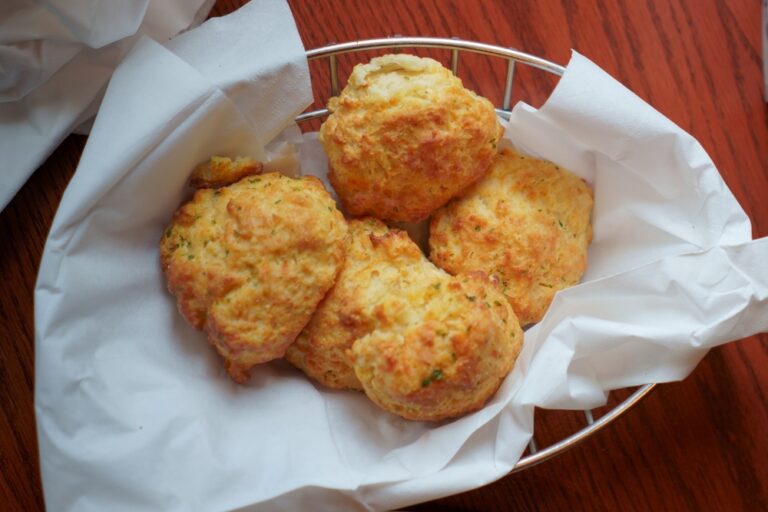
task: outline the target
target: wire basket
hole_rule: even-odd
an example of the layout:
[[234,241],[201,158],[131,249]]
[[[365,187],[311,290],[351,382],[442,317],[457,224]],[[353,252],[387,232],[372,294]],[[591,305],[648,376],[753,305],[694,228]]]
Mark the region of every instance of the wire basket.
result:
[[[338,55],[365,51],[386,49],[396,51],[406,48],[430,48],[450,51],[450,67],[454,74],[458,74],[460,56],[463,51],[506,60],[506,72],[503,96],[500,107],[496,107],[497,114],[505,120],[509,120],[516,65],[522,64],[560,77],[566,71],[564,67],[550,61],[516,50],[488,44],[457,39],[417,37],[393,37],[334,44],[306,51],[307,60],[327,59],[330,82],[330,94],[335,97],[340,91]],[[564,452],[599,431],[623,414],[652,391],[657,384],[647,384],[636,389],[627,397],[603,413],[599,418],[595,419],[592,409],[583,411],[585,425],[571,434],[549,444],[545,447],[538,447],[535,439],[536,429],[526,452],[511,471],[513,473],[533,466]],[[322,108],[303,113],[296,118],[297,124],[326,117],[329,113],[328,109]]]

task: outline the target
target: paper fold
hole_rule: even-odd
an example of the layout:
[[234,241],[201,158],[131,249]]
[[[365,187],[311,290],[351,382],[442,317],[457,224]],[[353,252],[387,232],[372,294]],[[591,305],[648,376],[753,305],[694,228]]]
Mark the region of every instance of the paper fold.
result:
[[0,209],[4,208],[26,180],[43,162],[66,136],[94,116],[111,73],[123,57],[141,37],[147,36],[163,42],[182,31],[201,22],[213,4],[213,0],[100,0],[90,1],[48,0],[41,2],[30,0],[16,0],[0,7],[0,67],[4,71],[0,79],[0,152],[4,157],[4,166],[0,174]]

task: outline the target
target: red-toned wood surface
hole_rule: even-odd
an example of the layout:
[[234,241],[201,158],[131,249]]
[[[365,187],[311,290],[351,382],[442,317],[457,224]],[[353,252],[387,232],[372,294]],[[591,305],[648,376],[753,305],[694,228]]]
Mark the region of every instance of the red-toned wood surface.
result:
[[[699,140],[750,217],[755,238],[768,235],[768,110],[762,96],[760,10],[759,1],[699,0],[616,0],[414,1],[291,0],[290,4],[306,48],[337,42],[393,35],[451,36],[514,47],[560,63],[567,63],[571,47],[586,55]],[[664,385],[608,428],[557,458],[474,491],[411,507],[415,510],[768,510],[768,336],[762,334],[713,350],[686,381]],[[45,238],[64,188],[72,175],[86,138],[72,135],[51,155],[0,216],[0,510],[43,510],[33,408],[34,363],[33,320],[33,288]],[[503,89],[503,69],[478,57],[461,60],[460,75],[474,88],[498,102]],[[539,444],[547,444],[583,426],[577,413],[539,412]],[[539,105],[557,81],[538,72],[520,69],[514,97]],[[320,98],[326,98],[326,66],[312,64]],[[211,15],[227,14],[243,2],[219,0]],[[341,60],[342,72],[352,61]]]

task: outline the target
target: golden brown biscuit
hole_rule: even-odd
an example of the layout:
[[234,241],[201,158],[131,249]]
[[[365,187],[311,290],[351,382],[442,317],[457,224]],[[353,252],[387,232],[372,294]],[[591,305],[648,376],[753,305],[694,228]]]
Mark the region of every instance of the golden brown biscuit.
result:
[[377,330],[354,342],[352,352],[354,369],[369,398],[382,407],[407,419],[431,421],[452,418],[481,408],[496,391],[512,367],[522,345],[523,333],[509,304],[491,280],[481,273],[472,273],[450,278],[431,280],[430,288],[410,293],[407,302],[385,301],[382,309],[398,320],[390,328]]
[[214,156],[208,161],[198,166],[194,169],[190,178],[190,184],[196,188],[210,188],[224,186],[234,183],[246,176],[257,174],[261,172],[263,168],[263,164],[254,160],[249,157],[238,157],[234,160],[228,157]]
[[337,282],[295,344],[288,349],[287,358],[312,377],[332,387],[362,388],[375,404],[411,420],[436,420],[458,416],[481,407],[495,391],[510,370],[520,348],[523,334],[509,304],[493,282],[479,272],[453,278],[430,263],[403,231],[391,230],[375,219],[351,220],[347,257]]
[[333,283],[343,261],[347,224],[320,181],[314,178],[293,179],[276,172],[244,179],[228,187],[197,190],[193,199],[178,210],[160,243],[162,265],[166,275],[169,289],[177,298],[181,314],[197,329],[205,329],[210,341],[224,358],[227,371],[236,382],[244,383],[252,366],[282,356],[310,318],[317,305]]
[[501,131],[493,106],[489,101],[464,88],[460,79],[433,59],[399,54],[374,58],[368,64],[356,66],[340,96],[330,99],[329,108],[332,113],[320,128],[320,139],[329,158],[329,178],[347,211],[353,215],[371,215],[384,219],[409,222],[421,220],[478,179],[486,172],[495,154]]
[[591,191],[583,180],[549,162],[524,156],[511,150],[504,150],[496,159],[489,173],[463,196],[437,211],[432,218],[430,234],[430,257],[437,265],[453,274],[477,270],[498,278],[522,325],[540,321],[556,292],[578,283],[586,268],[588,246],[592,235],[590,219],[593,202]]

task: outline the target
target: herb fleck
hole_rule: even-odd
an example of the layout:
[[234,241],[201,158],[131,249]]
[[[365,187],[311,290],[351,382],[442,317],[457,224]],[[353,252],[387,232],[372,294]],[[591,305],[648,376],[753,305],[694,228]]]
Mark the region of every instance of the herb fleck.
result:
[[441,369],[434,369],[429,376],[422,380],[422,387],[425,388],[429,386],[432,382],[441,381],[444,375]]
[[471,295],[466,295],[465,293],[466,298],[471,302],[475,302],[476,301],[476,297]]

